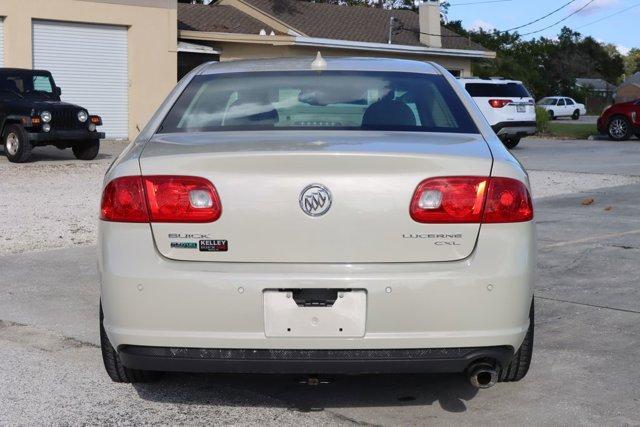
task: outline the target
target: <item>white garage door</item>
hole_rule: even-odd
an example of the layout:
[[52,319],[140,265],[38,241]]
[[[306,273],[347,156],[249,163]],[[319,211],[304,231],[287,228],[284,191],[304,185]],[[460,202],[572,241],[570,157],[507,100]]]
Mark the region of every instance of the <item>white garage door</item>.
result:
[[102,128],[108,138],[128,138],[128,60],[127,31],[125,27],[45,21],[33,21],[33,68],[49,70],[53,75],[55,81],[62,89],[62,100],[84,106],[92,113],[102,116],[104,124]]
[[4,24],[3,19],[4,18],[0,17],[0,66],[1,68],[4,64]]

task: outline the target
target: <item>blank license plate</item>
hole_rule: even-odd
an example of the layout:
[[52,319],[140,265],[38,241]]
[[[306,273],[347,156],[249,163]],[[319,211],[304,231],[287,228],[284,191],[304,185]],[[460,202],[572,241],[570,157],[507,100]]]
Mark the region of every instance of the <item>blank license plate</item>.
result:
[[331,307],[316,307],[298,306],[290,292],[277,290],[265,290],[264,295],[264,309],[265,333],[267,337],[363,337],[365,333],[367,294],[365,290],[352,290],[340,293]]
[[517,105],[516,108],[517,108],[517,112],[520,113],[525,113],[526,111],[526,106],[524,105]]

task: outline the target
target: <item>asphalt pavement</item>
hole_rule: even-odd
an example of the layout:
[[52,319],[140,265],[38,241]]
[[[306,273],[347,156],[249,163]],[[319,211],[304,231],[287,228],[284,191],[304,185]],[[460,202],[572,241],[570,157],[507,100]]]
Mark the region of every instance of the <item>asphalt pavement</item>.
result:
[[[316,386],[302,385],[299,377],[168,374],[156,383],[135,386],[111,383],[103,370],[98,343],[98,283],[94,245],[0,256],[0,425],[63,424],[341,424],[400,425],[432,424],[493,425],[640,425],[640,327],[640,217],[639,212],[640,184],[613,186],[536,199],[536,218],[538,225],[539,268],[536,289],[536,329],[533,365],[525,380],[479,391],[471,387],[462,375],[414,375],[323,377],[327,383]],[[513,153],[531,170],[640,176],[640,141],[622,144],[602,141],[575,142],[526,139]]]

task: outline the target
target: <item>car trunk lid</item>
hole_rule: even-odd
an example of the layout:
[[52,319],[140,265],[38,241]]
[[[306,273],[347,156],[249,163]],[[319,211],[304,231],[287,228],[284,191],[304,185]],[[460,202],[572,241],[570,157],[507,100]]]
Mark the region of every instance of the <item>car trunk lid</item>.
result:
[[[216,186],[222,205],[222,216],[214,223],[153,223],[151,227],[158,250],[165,257],[176,260],[238,262],[358,263],[447,261],[464,259],[473,252],[480,224],[424,224],[416,222],[409,215],[409,205],[414,191],[419,183],[428,177],[466,175],[489,176],[492,163],[491,152],[480,135],[358,131],[267,132],[226,132],[158,135],[146,145],[140,160],[142,175],[188,175],[206,178]],[[303,190],[314,183],[326,187],[331,198],[330,206],[323,215],[313,216],[304,212]],[[314,203],[321,203],[327,194],[311,190],[311,195],[317,196]]]

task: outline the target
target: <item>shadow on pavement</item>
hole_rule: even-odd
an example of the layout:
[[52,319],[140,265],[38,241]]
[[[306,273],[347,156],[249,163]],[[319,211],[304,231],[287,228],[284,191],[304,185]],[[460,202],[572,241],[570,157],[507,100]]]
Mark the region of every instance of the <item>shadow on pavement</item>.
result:
[[136,384],[135,389],[142,399],[162,403],[256,407],[278,407],[304,412],[321,411],[332,408],[381,407],[404,406],[420,406],[437,404],[446,411],[456,413],[465,412],[467,407],[465,402],[475,397],[479,390],[471,386],[463,375],[447,375],[443,374],[431,375],[374,375],[352,376],[319,376],[320,384],[313,387],[304,383],[307,377],[288,375],[218,375],[178,374],[172,373],[164,375],[160,381],[148,384]]

